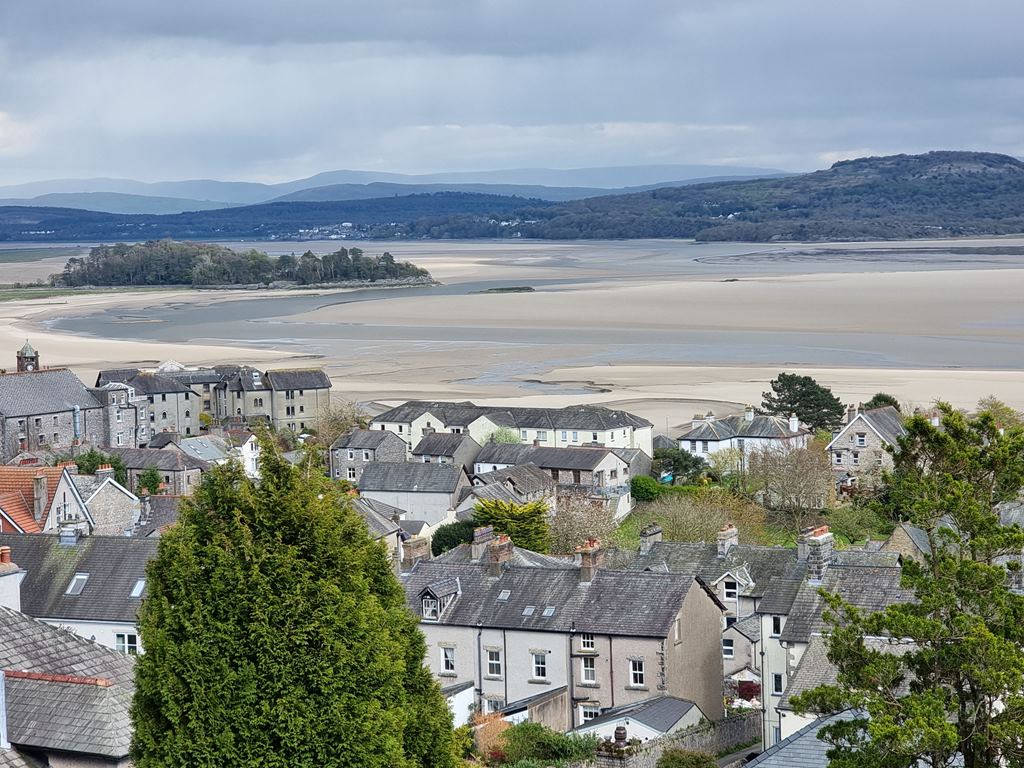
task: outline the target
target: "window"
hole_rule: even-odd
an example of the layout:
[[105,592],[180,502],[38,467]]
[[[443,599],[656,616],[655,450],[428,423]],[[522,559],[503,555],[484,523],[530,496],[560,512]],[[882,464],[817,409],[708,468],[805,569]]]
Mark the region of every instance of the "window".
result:
[[836,451],[834,454],[834,462],[837,466],[843,464],[843,457],[841,451]]
[[734,659],[734,640],[723,638],[722,641],[722,654],[724,659]]
[[592,703],[581,704],[581,718],[584,723],[597,718],[600,714],[600,708],[598,704]]
[[40,418],[35,418],[35,425],[37,428],[41,427],[41,423],[42,419]]
[[167,418],[167,412],[165,411],[161,413],[161,418],[162,420],[166,420]]
[[581,680],[585,683],[596,683],[596,658],[592,656],[581,658]]
[[487,650],[487,664],[488,662],[487,673],[490,676],[502,676],[502,670],[501,651],[497,650]]
[[146,579],[138,579],[135,583],[130,593],[130,597],[135,598],[141,597],[146,585]]
[[561,434],[561,438],[562,442],[566,442],[567,440],[567,431],[562,431]]
[[355,459],[355,453],[354,449],[349,449],[347,453],[348,457],[348,461],[349,459],[351,461]]
[[355,467],[349,467],[347,470],[347,479],[354,482],[357,478],[357,471]]
[[[118,446],[122,446],[123,444],[123,432],[118,432],[116,435],[116,445]],[[55,438],[56,440],[56,435]]]
[[44,444],[47,442],[45,434],[39,434],[38,439],[39,444]]
[[454,673],[456,669],[455,660],[455,648],[451,647],[444,647],[441,649],[442,653],[442,672],[447,673]]
[[546,653],[532,653],[533,671],[533,679],[543,680],[547,678]]
[[403,425],[399,424],[398,427],[398,432],[399,434],[403,433]]
[[555,606],[546,606],[542,614],[542,618],[549,618],[553,616],[555,612]]
[[366,461],[370,461],[371,459],[370,451],[368,450],[364,450],[362,456],[363,460]]
[[856,445],[859,447],[866,447],[866,433],[858,433],[856,436]]
[[305,406],[301,405],[299,407],[299,413],[304,413],[304,407]]
[[645,674],[645,661],[638,659],[630,659],[630,687],[645,687],[646,683]]
[[[56,425],[58,424],[58,416],[54,414],[53,419],[53,424]],[[120,420],[120,411],[118,411],[118,420]],[[19,419],[19,426],[21,426],[21,423]]]
[[859,465],[859,452],[854,451],[853,453],[852,451],[852,464],[855,465]]
[[738,449],[741,453],[745,451],[745,440],[741,438],[737,440],[737,447]]
[[190,392],[185,392],[184,397],[186,401],[190,400]]
[[189,419],[190,417],[190,411],[188,410],[187,409],[184,413],[184,418]]
[[738,585],[736,581],[726,580],[724,583],[724,593],[725,599],[736,600],[738,593]]
[[771,617],[772,624],[771,633],[771,637],[778,637],[781,635],[782,625],[782,617],[777,615]]
[[506,589],[505,590],[501,590],[497,598],[497,602],[507,602],[510,596],[511,591]]
[[487,713],[493,713],[498,712],[505,707],[505,703],[503,699],[487,699]]
[[689,449],[691,453],[693,453],[697,452],[697,441],[695,440],[690,440],[689,443]]
[[119,633],[115,635],[115,649],[119,652],[129,655],[138,655],[138,642],[137,635],[132,633]]
[[60,439],[59,433],[53,433],[53,437],[52,442],[55,444],[59,443],[59,439]]
[[451,430],[452,434],[462,434],[463,430],[461,427],[453,427]]
[[537,430],[536,434],[536,438],[538,441],[545,442],[547,439],[547,430]]
[[726,628],[730,627],[737,622],[737,617],[733,616],[727,616],[725,620],[726,622]]
[[784,689],[783,676],[781,673],[774,673],[772,676],[772,695],[782,695]]
[[438,600],[431,598],[423,598],[422,603],[422,613],[424,620],[437,621],[439,610],[439,605]]
[[593,432],[592,435],[592,440],[593,442],[597,442],[598,440],[598,434],[597,432]]
[[[118,422],[122,422],[122,413],[120,409],[117,409],[115,413],[117,423]],[[56,416],[55,418],[55,425],[56,423]]]
[[89,577],[88,573],[77,572],[73,577],[66,590],[65,594],[75,596],[80,595],[84,588]]
[[527,430],[523,429],[522,431],[521,429],[521,440],[525,440],[524,441],[528,439],[527,434]]
[[701,441],[701,452],[706,453],[710,452],[709,451],[709,442],[707,441]]
[[531,605],[526,605],[523,610],[522,615],[528,617],[533,615],[535,610],[535,606]]
[[161,396],[161,400],[162,402],[166,402],[167,396],[166,394],[162,394]]
[[578,432],[573,430],[572,435],[572,441],[574,442],[578,442],[579,438],[578,437]]
[[581,633],[581,650],[595,650],[595,642],[594,635],[590,633]]

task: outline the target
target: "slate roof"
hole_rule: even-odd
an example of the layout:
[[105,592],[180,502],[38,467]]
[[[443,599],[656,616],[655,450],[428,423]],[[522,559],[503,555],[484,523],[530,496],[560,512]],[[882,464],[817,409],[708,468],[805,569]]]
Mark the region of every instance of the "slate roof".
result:
[[818,739],[818,732],[826,725],[838,720],[849,720],[855,717],[854,711],[850,710],[816,720],[762,753],[746,764],[746,768],[827,768],[829,761],[827,754],[830,745]]
[[592,405],[579,405],[562,408],[533,408],[490,406],[480,406],[468,401],[457,402],[439,401],[409,401],[378,415],[373,422],[410,423],[428,412],[437,417],[447,426],[466,426],[484,415],[497,424],[514,428],[584,430],[604,431],[610,429],[631,427],[640,428],[652,426],[651,422],[628,412]]
[[[574,558],[570,556],[557,556],[547,555],[519,547],[513,546],[511,565],[517,567],[523,567],[557,569],[577,569]],[[455,564],[470,564],[474,562],[472,558],[472,546],[468,543],[463,543],[445,552],[432,560],[436,562]]]
[[659,450],[664,449],[669,450],[678,449],[678,441],[666,435],[655,435],[653,439],[653,450]]
[[[150,539],[120,536],[83,536],[72,546],[62,545],[56,535],[0,534],[0,546],[11,546],[11,560],[27,572],[21,587],[21,608],[24,613],[42,619],[135,622],[140,599],[129,596],[138,579],[145,579],[146,564],[156,555],[157,541]],[[89,573],[89,578],[79,595],[64,594],[75,573]]]
[[122,459],[127,469],[138,470],[152,467],[164,471],[180,471],[198,469],[205,471],[210,468],[210,463],[175,450],[144,448],[109,447],[104,450],[119,455]]
[[17,745],[122,758],[127,756],[130,738],[130,708],[133,689],[134,658],[106,648],[70,632],[47,625],[4,607],[0,607],[0,669],[40,675],[70,675],[79,678],[100,678],[110,683],[107,687],[83,682],[69,684],[46,680],[6,679],[9,739]]
[[358,449],[376,449],[388,439],[400,439],[391,432],[384,430],[353,429],[337,438],[331,445],[331,449],[345,448]]
[[222,386],[232,391],[265,391],[270,389],[262,372],[255,368],[248,366],[239,366],[225,369],[226,375]]
[[373,462],[366,465],[360,478],[358,485],[361,491],[396,491],[430,493],[454,493],[464,472],[461,465],[408,462]]
[[848,565],[855,566],[900,567],[900,556],[899,552],[883,551],[874,551],[857,549],[849,550],[834,550],[832,557],[832,564],[840,566]]
[[306,390],[331,389],[331,382],[326,373],[321,368],[311,368],[307,369],[287,369],[269,370],[265,372],[264,379],[270,384],[270,388],[276,391],[293,390]]
[[474,485],[484,486],[494,483],[503,483],[510,482],[521,494],[530,495],[538,493],[554,493],[557,484],[549,474],[533,464],[518,464],[502,469],[478,474],[474,476]]
[[753,614],[735,622],[729,629],[735,630],[752,642],[759,642],[761,638],[761,617],[757,614]]
[[122,369],[112,369],[102,370],[98,372],[96,383],[95,387],[101,387],[109,383],[126,383],[141,372],[139,368],[124,368]]
[[177,522],[179,515],[179,504],[182,497],[171,495],[160,494],[155,496],[151,495],[144,498],[140,519],[132,536],[145,537],[151,537]]
[[176,445],[187,455],[206,462],[213,463],[225,461],[231,457],[231,449],[227,442],[215,436],[196,436],[177,440]]
[[192,393],[192,389],[181,381],[167,376],[151,373],[142,372],[124,383],[134,388],[137,394],[146,395],[186,393]]
[[789,419],[784,417],[755,414],[749,422],[743,413],[726,417],[705,420],[691,426],[678,436],[678,440],[702,440],[717,441],[735,438],[781,439],[810,434],[810,430],[801,424],[796,433],[789,431]]
[[467,434],[434,432],[425,436],[412,450],[412,455],[423,456],[436,456],[453,457],[465,441],[469,441],[476,445],[476,441]]
[[671,696],[657,696],[645,700],[619,706],[605,711],[598,717],[588,721],[577,730],[588,729],[619,720],[625,717],[643,724],[660,733],[669,733],[688,712],[698,705],[691,701]]
[[100,402],[69,369],[46,369],[32,372],[0,374],[0,414],[8,418],[72,411],[76,405],[83,410],[99,408]]
[[384,538],[401,530],[401,526],[392,519],[392,514],[405,514],[404,510],[366,498],[354,498],[352,502],[353,507],[363,518],[367,525],[370,535],[377,540]]
[[806,574],[806,562],[798,562],[787,568],[782,575],[771,578],[765,588],[765,595],[759,602],[755,610],[756,614],[788,615],[803,584]]
[[663,541],[653,544],[648,553],[637,553],[628,566],[629,570],[663,570],[669,572],[698,574],[705,583],[713,584],[726,574],[745,568],[753,579],[750,585],[740,584],[740,594],[752,597],[760,597],[766,594],[768,583],[774,578],[783,576],[788,568],[797,561],[796,549],[790,548],[739,544],[730,548],[724,557],[719,556],[717,544],[701,542],[673,542]]
[[[840,566],[833,564],[828,567],[820,584],[807,580],[801,584],[794,600],[780,638],[781,642],[808,642],[812,634],[818,634],[828,629],[821,616],[826,607],[818,589],[839,594],[844,600],[868,613],[876,612],[896,603],[909,602],[913,599],[913,593],[900,587],[901,568],[897,567],[857,566]],[[759,607],[759,612],[764,612],[763,608]]]
[[886,444],[895,445],[900,437],[906,435],[906,430],[903,424],[903,417],[897,409],[892,406],[884,406],[879,408],[860,411],[858,415],[839,431],[826,448],[830,449],[844,435],[852,428],[856,428],[858,424],[858,419],[868,424],[867,428],[873,429]]
[[[574,626],[576,631],[619,636],[666,638],[683,600],[690,589],[699,582],[694,578],[681,578],[675,575],[599,570],[590,583],[580,583],[578,568],[508,567],[496,578],[489,578],[487,566],[421,560],[406,577],[404,585],[408,604],[416,615],[421,615],[420,595],[424,589],[457,577],[462,591],[440,615],[442,624],[542,631],[567,632]],[[554,614],[544,617],[544,608],[554,606]],[[498,600],[504,590],[509,592],[507,600]],[[534,607],[524,615],[528,606]]]
[[488,443],[473,460],[477,464],[532,464],[544,469],[591,470],[598,466],[612,451],[602,447],[574,447],[570,448],[537,446],[522,444],[510,444]]
[[147,443],[147,447],[157,449],[166,447],[168,445],[175,443],[180,439],[180,435],[176,432],[171,431],[167,432],[163,431],[155,434]]

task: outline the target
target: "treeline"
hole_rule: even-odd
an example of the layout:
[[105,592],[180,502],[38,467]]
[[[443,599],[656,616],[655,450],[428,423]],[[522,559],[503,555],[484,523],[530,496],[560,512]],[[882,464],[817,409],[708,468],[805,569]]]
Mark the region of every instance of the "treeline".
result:
[[51,283],[56,286],[142,286],[185,285],[202,286],[267,284],[278,281],[287,281],[302,285],[351,281],[376,281],[430,276],[427,271],[408,262],[396,262],[391,253],[368,257],[360,248],[344,248],[320,257],[308,251],[300,256],[288,255],[274,257],[254,249],[239,252],[214,244],[177,242],[169,240],[154,240],[143,243],[107,245],[92,248],[87,258],[70,258],[62,273],[51,276]]

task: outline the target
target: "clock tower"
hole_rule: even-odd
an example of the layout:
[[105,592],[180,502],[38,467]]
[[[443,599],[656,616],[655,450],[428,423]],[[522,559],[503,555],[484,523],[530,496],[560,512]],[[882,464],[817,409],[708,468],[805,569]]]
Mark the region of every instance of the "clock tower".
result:
[[27,340],[25,344],[17,353],[17,372],[30,372],[40,370],[38,353]]

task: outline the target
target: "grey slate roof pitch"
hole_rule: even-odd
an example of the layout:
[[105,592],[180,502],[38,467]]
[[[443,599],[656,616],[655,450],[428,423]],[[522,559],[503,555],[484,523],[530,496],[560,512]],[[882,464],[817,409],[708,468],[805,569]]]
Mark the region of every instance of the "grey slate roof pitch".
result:
[[555,491],[557,484],[549,474],[533,464],[518,464],[502,469],[478,474],[474,476],[474,485],[484,486],[494,483],[511,483],[518,492],[527,495],[538,493],[546,493]]
[[125,383],[134,388],[137,394],[147,395],[181,393],[192,393],[191,388],[179,380],[158,374],[142,372]]
[[19,373],[0,374],[0,414],[6,417],[16,417],[72,411],[76,406],[83,410],[99,408],[100,402],[71,371],[66,369],[45,369],[39,371]]
[[806,574],[806,562],[796,562],[781,575],[771,578],[765,588],[765,595],[758,604],[755,613],[759,614],[788,615],[803,584]]
[[752,642],[759,642],[761,638],[761,617],[757,614],[753,614],[735,622],[730,628],[740,633]]
[[[405,580],[406,600],[415,614],[421,615],[420,595],[428,586],[458,577],[462,592],[441,614],[440,623],[455,625],[566,632],[572,627],[579,631],[620,636],[666,637],[687,593],[698,581],[694,578],[681,578],[677,575],[600,570],[590,583],[580,583],[578,568],[509,567],[496,578],[489,578],[486,566],[472,564],[458,565],[435,561],[419,561]],[[543,616],[545,606],[555,606],[554,615]],[[507,600],[499,601],[497,596],[506,589],[510,593]],[[533,606],[534,610],[523,615],[527,606]]]
[[889,445],[895,445],[898,439],[906,434],[906,430],[903,424],[903,418],[899,411],[891,406],[885,406],[878,408],[864,411],[860,413]]
[[112,369],[102,370],[98,372],[96,383],[95,387],[101,387],[109,383],[126,383],[140,373],[140,369],[136,368],[127,368],[123,369]]
[[818,733],[824,726],[838,720],[849,720],[856,716],[854,711],[848,710],[843,712],[816,720],[787,738],[781,741],[746,764],[746,768],[827,768],[829,761],[827,753],[830,746],[818,738]]
[[197,436],[184,438],[177,441],[177,446],[187,455],[203,461],[212,463],[224,461],[230,458],[231,450],[226,441],[215,436]]
[[653,439],[653,449],[656,450],[663,450],[661,449],[672,450],[678,448],[678,441],[666,435],[655,435]]
[[454,493],[464,472],[461,466],[446,464],[407,462],[371,462],[366,465],[359,481],[359,490],[364,491],[395,491],[433,493]]
[[344,448],[373,450],[378,448],[385,440],[399,438],[389,431],[381,430],[354,429],[336,438],[330,449]]
[[180,471],[196,469],[207,471],[210,467],[209,463],[179,451],[163,449],[111,447],[104,450],[119,455],[122,459],[127,469],[136,470],[143,470],[151,467],[166,471]]
[[409,401],[378,415],[373,421],[391,423],[410,423],[426,413],[430,413],[442,420],[446,426],[466,426],[483,416],[500,425],[518,428],[541,429],[591,430],[600,431],[627,427],[640,428],[652,426],[651,422],[628,412],[592,405],[580,405],[563,408],[517,408],[480,406],[468,401],[457,402],[437,401]]
[[475,464],[532,464],[544,469],[591,470],[598,466],[612,451],[601,447],[574,447],[570,448],[537,446],[520,444],[508,444],[488,443],[480,452],[474,460]]
[[412,450],[412,455],[421,456],[436,456],[453,457],[464,442],[469,441],[476,444],[474,440],[467,434],[445,433],[435,432],[425,436]]
[[392,519],[392,514],[405,514],[403,510],[366,498],[354,498],[352,502],[353,507],[363,518],[367,525],[370,534],[374,539],[378,540],[395,533],[401,530],[401,526]]
[[[557,569],[577,569],[573,556],[555,556],[543,554],[519,547],[513,546],[511,565],[517,567],[527,567]],[[436,562],[452,564],[473,564],[471,544],[463,543],[445,552],[432,560]]]
[[307,390],[330,389],[331,385],[330,379],[322,369],[316,368],[308,369],[283,369],[266,371],[264,377],[274,391],[296,390]]
[[801,425],[796,433],[790,431],[788,418],[758,414],[754,415],[752,420],[748,421],[743,414],[702,421],[695,426],[691,425],[679,435],[678,440],[701,440],[716,441],[734,438],[790,438],[799,434],[810,434],[810,430]]
[[50,626],[4,607],[0,607],[0,669],[39,675],[69,675],[81,678],[101,678],[109,683],[108,687],[81,682],[69,684],[6,678],[9,737],[13,743],[33,747],[122,758],[127,756],[130,738],[130,708],[133,689],[134,658],[108,649],[68,631]]
[[697,706],[694,702],[671,696],[657,696],[648,699],[608,709],[599,716],[586,722],[582,727],[588,729],[626,717],[641,723],[658,732],[669,733],[688,712]]
[[151,438],[147,444],[147,447],[156,449],[165,447],[170,444],[175,443],[180,439],[180,435],[176,432],[159,432]]
[[144,498],[139,522],[132,536],[145,537],[150,537],[155,534],[159,534],[161,530],[177,522],[179,515],[179,504],[182,497],[162,494],[154,496],[149,496]]
[[[11,534],[0,534],[0,546],[11,546],[11,560],[27,572],[21,587],[21,606],[24,613],[37,618],[70,620],[135,622],[140,599],[129,596],[138,579],[146,579],[145,566],[156,555],[157,543],[154,539],[118,536],[84,536],[73,547],[60,544],[57,536],[37,534]],[[80,595],[67,595],[66,590],[75,573],[86,573],[90,575]]]

